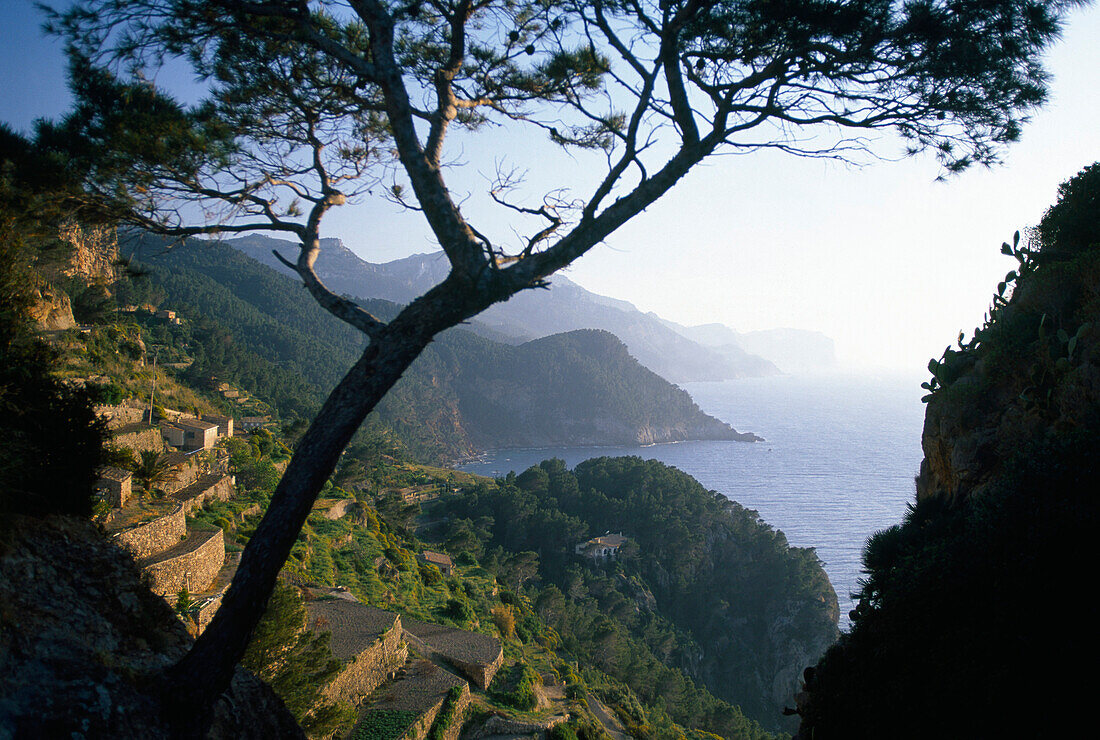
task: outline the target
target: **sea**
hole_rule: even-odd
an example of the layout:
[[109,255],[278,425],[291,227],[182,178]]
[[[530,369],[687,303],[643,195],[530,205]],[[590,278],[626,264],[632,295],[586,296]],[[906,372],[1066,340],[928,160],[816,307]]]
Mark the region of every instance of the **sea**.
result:
[[706,487],[758,512],[764,521],[783,532],[792,546],[814,547],[839,597],[841,629],[848,628],[853,593],[859,588],[862,549],[869,535],[900,521],[914,498],[914,481],[922,456],[920,441],[924,411],[919,377],[879,374],[835,373],[682,384],[702,410],[742,431],[764,437],[764,442],[700,441],[641,446],[528,448],[493,451],[461,466],[463,470],[494,477],[522,471],[547,458],[561,458],[570,468],[587,459],[603,456],[633,455],[661,461],[690,474]]

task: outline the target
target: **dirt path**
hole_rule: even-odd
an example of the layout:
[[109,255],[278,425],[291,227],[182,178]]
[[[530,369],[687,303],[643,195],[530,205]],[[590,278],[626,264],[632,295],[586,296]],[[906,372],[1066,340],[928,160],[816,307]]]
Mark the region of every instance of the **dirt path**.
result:
[[591,693],[586,693],[586,698],[589,708],[597,719],[601,722],[606,732],[611,736],[612,740],[633,740],[632,736],[625,733],[623,727],[612,711]]

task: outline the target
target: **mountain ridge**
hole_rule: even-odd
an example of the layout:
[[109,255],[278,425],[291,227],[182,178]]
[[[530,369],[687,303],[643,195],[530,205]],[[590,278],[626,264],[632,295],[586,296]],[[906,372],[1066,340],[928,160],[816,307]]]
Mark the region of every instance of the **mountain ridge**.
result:
[[[781,374],[774,363],[746,352],[722,351],[706,347],[624,301],[592,293],[562,275],[554,275],[549,290],[523,291],[503,304],[493,305],[470,322],[468,329],[497,340],[507,336],[515,343],[576,329],[604,329],[618,337],[641,364],[671,382],[713,381]],[[315,267],[322,280],[334,291],[360,298],[380,298],[406,304],[446,277],[449,267],[443,253],[419,254],[386,263],[370,263],[358,257],[338,239],[322,239],[322,250]],[[297,249],[291,242],[257,235],[224,241],[228,245],[285,274],[293,274],[273,256],[272,249]]]
[[[458,326],[439,335],[368,418],[391,429],[416,452],[436,461],[465,458],[482,450],[558,444],[632,444],[701,439],[757,440],[703,413],[687,394],[636,362],[619,339],[601,330],[557,335],[515,345],[498,342]],[[197,318],[216,305],[215,315],[205,319],[223,324],[240,350],[226,361],[247,355],[276,365],[284,377],[289,371],[305,380],[308,388],[295,392],[317,405],[362,348],[362,336],[323,311],[291,281],[221,242],[194,241],[167,251],[151,249],[150,278],[165,294],[163,303]],[[262,378],[278,376],[239,367],[243,388],[258,396],[264,393]],[[363,304],[385,321],[399,310],[397,305],[376,298]],[[190,371],[218,375],[226,370],[212,365]]]

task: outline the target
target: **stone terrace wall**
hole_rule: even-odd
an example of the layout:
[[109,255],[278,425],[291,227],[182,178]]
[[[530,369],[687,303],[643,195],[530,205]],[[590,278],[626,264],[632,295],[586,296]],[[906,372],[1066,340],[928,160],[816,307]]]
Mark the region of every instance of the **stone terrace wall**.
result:
[[149,575],[151,590],[161,596],[173,596],[185,587],[192,593],[204,591],[212,583],[225,562],[224,532],[220,529],[208,530],[192,530],[187,541],[143,563],[143,570]]
[[500,641],[490,636],[405,618],[404,623],[406,640],[425,656],[446,661],[462,672],[482,690],[486,689],[503,662],[503,653]]
[[467,684],[463,689],[455,707],[455,711],[451,723],[443,732],[443,740],[458,740],[461,733],[466,712],[471,700],[471,693]]
[[176,546],[186,534],[186,516],[183,506],[179,505],[171,513],[147,523],[119,533],[115,536],[116,542],[130,551],[136,559],[144,558]]
[[479,740],[486,737],[508,736],[513,737],[521,736],[543,738],[547,737],[547,732],[555,726],[567,720],[565,716],[555,716],[542,721],[525,721],[517,719],[510,719],[499,715],[495,715],[490,718],[470,736],[470,740]]
[[159,487],[169,494],[174,494],[196,483],[207,475],[228,475],[228,453],[223,449],[216,449],[212,451],[204,451],[188,454],[177,451],[172,452],[167,455],[167,460],[171,466],[172,479],[162,483]]
[[402,736],[402,740],[423,740],[445,702],[448,692],[455,687],[460,687],[463,693],[468,693],[469,687],[465,681],[447,670],[424,659],[415,659],[408,663],[397,679],[372,696],[369,711],[382,710],[411,711],[417,715],[417,719]]
[[189,456],[179,452],[172,452],[167,455],[167,460],[170,466],[171,476],[168,480],[163,481],[158,487],[170,495],[182,490],[197,481],[203,474],[198,456]]
[[356,503],[356,499],[343,499],[335,502],[325,511],[324,516],[330,520],[337,520],[347,515],[350,508]]
[[206,600],[196,608],[191,610],[190,615],[194,620],[200,633],[207,627],[212,620],[214,615],[220,607],[224,594],[219,594]]
[[234,492],[234,481],[232,477],[227,475],[210,474],[203,476],[189,486],[173,493],[173,497],[182,504],[186,513],[190,514],[194,509],[204,507],[210,500],[227,501],[232,497]]
[[504,656],[502,651],[490,662],[467,662],[454,658],[450,658],[453,665],[465,674],[482,690],[486,690],[503,662]]
[[324,696],[331,701],[345,701],[357,706],[378,687],[388,680],[392,672],[403,666],[408,657],[408,650],[402,639],[403,633],[399,617],[397,617],[394,626],[382,635],[379,641],[354,657],[337,677],[323,689]]
[[144,420],[145,409],[124,405],[116,406],[95,406],[95,413],[107,423],[109,429],[116,430],[122,427],[139,423]]
[[[414,724],[407,729],[401,740],[424,740],[446,702],[446,695],[421,715]],[[462,726],[462,719],[471,697],[468,685],[464,683],[461,688],[461,693],[456,708],[454,719],[443,735],[444,740],[457,740]]]
[[110,443],[116,447],[124,447],[139,453],[143,451],[161,452],[164,448],[164,442],[160,429],[143,424],[136,424],[122,427],[111,438]]

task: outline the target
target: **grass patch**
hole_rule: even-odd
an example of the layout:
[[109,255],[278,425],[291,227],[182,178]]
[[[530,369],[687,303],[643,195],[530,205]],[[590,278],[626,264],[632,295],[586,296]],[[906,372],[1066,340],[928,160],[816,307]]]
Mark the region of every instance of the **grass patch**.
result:
[[369,710],[364,714],[352,733],[352,740],[395,740],[400,737],[417,718],[417,714],[411,711],[399,710]]

